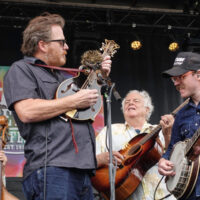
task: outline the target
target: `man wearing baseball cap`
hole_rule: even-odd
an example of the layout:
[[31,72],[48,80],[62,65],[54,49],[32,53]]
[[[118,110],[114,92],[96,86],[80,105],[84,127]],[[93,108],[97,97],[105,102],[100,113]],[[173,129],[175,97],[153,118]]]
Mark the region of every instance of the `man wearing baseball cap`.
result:
[[[173,146],[178,142],[192,137],[200,126],[200,54],[191,52],[180,52],[177,56],[171,69],[167,70],[162,73],[163,77],[171,78],[174,85],[179,92],[182,98],[190,98],[189,103],[182,108],[177,114],[175,120],[172,131],[171,141],[165,153],[158,163],[158,170],[161,175],[170,176],[175,176],[176,172],[178,175],[177,166],[182,164],[180,163],[174,163],[168,160],[172,151]],[[182,194],[174,195],[180,200],[200,200],[200,180],[199,169],[198,167],[196,177],[194,177],[194,180],[191,184],[195,183],[193,187],[187,192],[183,191],[183,196]],[[200,144],[199,140],[193,147],[192,151],[193,159],[199,159],[200,151]],[[183,179],[180,189],[184,187],[188,188],[191,185],[185,185],[189,183],[187,183],[187,179]],[[183,149],[184,152],[184,146]]]

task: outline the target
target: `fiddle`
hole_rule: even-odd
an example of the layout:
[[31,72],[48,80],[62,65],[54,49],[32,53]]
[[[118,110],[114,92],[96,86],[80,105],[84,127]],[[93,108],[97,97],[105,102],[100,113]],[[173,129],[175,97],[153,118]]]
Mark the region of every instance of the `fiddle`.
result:
[[62,117],[66,118],[68,117],[75,120],[92,120],[92,122],[100,110],[101,108],[102,103],[101,94],[101,89],[102,85],[107,84],[108,80],[110,80],[106,75],[102,73],[101,68],[100,66],[103,59],[106,55],[113,57],[113,56],[117,51],[115,50],[119,49],[119,45],[112,40],[109,40],[105,39],[105,43],[102,43],[102,47],[99,49],[104,52],[102,53],[97,50],[91,50],[87,51],[82,55],[81,60],[81,71],[83,71],[84,72],[79,72],[78,76],[66,80],[61,83],[58,88],[56,92],[56,98],[60,98],[71,95],[77,92],[82,89],[97,89],[98,93],[99,93],[99,97],[95,105],[82,109],[77,109],[70,111],[66,112]]
[[[6,144],[8,136],[7,133],[8,125],[8,121],[6,117],[4,116],[0,116],[0,135],[1,133],[0,140],[0,150],[2,150]],[[0,163],[0,200],[19,200],[19,199],[7,191],[4,185],[3,186],[2,177],[2,160]]]

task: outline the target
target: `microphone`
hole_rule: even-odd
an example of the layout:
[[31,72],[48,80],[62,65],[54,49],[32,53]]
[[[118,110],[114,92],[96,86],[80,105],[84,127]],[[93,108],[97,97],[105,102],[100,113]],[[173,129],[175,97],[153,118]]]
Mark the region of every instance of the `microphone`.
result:
[[116,100],[120,102],[122,102],[122,99],[119,93],[114,86],[113,93],[113,94]]
[[[114,85],[113,91],[113,95],[118,102],[122,102],[122,99],[119,93],[116,89]],[[108,84],[103,84],[101,88],[101,94],[103,94],[107,92],[108,90],[108,86],[109,88]]]
[[[102,89],[100,90],[104,91],[107,90],[107,86],[110,86],[115,83],[112,83],[110,77],[105,78],[107,79],[103,78],[103,77],[101,73],[98,73],[97,75],[98,79],[102,84]],[[122,101],[122,99],[118,91],[116,90],[115,85],[113,89],[113,94],[116,100],[120,102]],[[103,93],[105,92],[100,92]]]

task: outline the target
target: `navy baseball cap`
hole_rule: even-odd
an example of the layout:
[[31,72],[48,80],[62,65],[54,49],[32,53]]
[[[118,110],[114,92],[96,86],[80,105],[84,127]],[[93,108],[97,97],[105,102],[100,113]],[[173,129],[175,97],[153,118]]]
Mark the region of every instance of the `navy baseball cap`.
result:
[[186,72],[191,71],[196,71],[200,69],[200,54],[192,52],[180,52],[175,59],[174,63],[172,68],[163,72],[162,71],[162,76],[165,77],[179,76],[186,73]]

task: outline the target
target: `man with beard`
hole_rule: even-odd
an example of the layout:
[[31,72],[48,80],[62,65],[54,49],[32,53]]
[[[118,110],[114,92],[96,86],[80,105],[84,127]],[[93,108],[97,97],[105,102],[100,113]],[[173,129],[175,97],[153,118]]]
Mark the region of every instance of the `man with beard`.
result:
[[[90,177],[96,167],[95,146],[95,136],[91,121],[74,121],[70,119],[67,121],[60,117],[64,113],[76,109],[88,108],[96,103],[99,96],[97,89],[83,89],[71,95],[58,99],[54,99],[55,94],[58,87],[65,79],[61,73],[54,68],[62,66],[66,63],[66,55],[69,48],[66,42],[63,32],[65,21],[60,15],[46,13],[31,20],[23,33],[23,43],[21,48],[22,52],[25,56],[22,60],[16,61],[10,68],[4,79],[4,92],[8,108],[12,111],[21,135],[25,141],[24,147],[26,162],[23,175],[23,189],[27,200],[40,200],[44,199],[49,200],[71,200],[76,199],[89,200],[93,199]],[[101,65],[103,73],[108,75],[110,73],[111,63],[110,56],[105,56]]]
[[[149,95],[146,91],[130,90],[122,101],[122,109],[125,119],[125,123],[112,124],[112,139],[113,157],[114,155],[113,163],[117,162],[118,166],[123,162],[124,158],[118,151],[124,148],[132,138],[136,137],[139,133],[150,133],[156,125],[153,125],[148,122],[153,111],[153,107],[151,99]],[[126,200],[154,200],[154,195],[155,189],[161,177],[158,172],[157,165],[155,165],[147,171],[141,182],[137,188]],[[96,145],[97,150],[96,152],[97,156],[97,160],[98,168],[109,164],[109,154],[107,150],[105,142],[106,140],[106,126],[99,134],[96,139]],[[159,134],[159,144],[167,147],[170,140],[171,134],[171,128],[173,124],[174,119],[172,115],[163,115],[160,122],[162,130]],[[156,193],[156,199],[160,199],[170,193],[166,189],[165,183],[162,181]],[[160,154],[162,154],[161,148],[159,148],[157,144],[155,147]],[[176,199],[172,195],[167,199],[172,200]],[[132,172],[138,175],[140,178],[140,172]]]
[[[196,53],[190,52],[180,52],[177,56],[175,60],[174,64],[172,68],[163,72],[163,76],[171,78],[174,85],[179,92],[182,98],[190,98],[189,103],[185,106],[177,113],[173,127],[172,132],[171,140],[167,150],[159,162],[159,173],[166,176],[174,176],[175,172],[174,163],[168,160],[173,147],[177,142],[182,141],[193,136],[195,132],[200,126],[200,103],[199,105],[200,99],[200,55]],[[198,175],[196,185],[191,193],[187,199],[188,200],[200,200],[200,175]],[[200,144],[197,143],[197,145],[195,145],[193,150],[196,157],[200,154],[199,147],[200,149]],[[186,198],[184,197],[179,200],[185,200]]]

